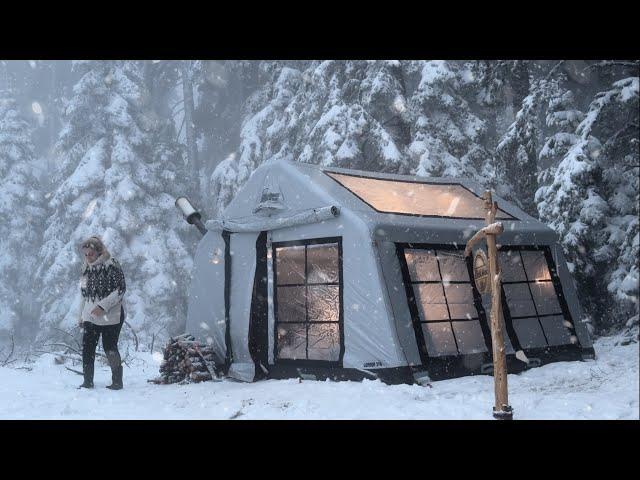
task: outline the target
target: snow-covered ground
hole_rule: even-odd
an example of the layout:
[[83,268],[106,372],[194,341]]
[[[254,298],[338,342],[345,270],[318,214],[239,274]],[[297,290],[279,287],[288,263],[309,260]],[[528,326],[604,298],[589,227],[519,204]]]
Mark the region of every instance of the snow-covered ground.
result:
[[[281,380],[271,380],[248,384],[231,381],[185,385],[152,385],[146,380],[158,375],[158,355],[140,354],[124,372],[125,390],[111,391],[103,387],[110,382],[110,369],[96,366],[96,388],[92,390],[79,390],[75,388],[82,381],[80,376],[55,363],[52,356],[46,355],[30,366],[32,370],[17,369],[15,364],[10,368],[0,368],[0,419],[490,419],[493,400],[492,376],[469,377],[432,383],[432,387],[409,385],[388,386],[378,381],[348,382]],[[596,341],[597,360],[585,362],[565,362],[552,364],[516,375],[509,375],[510,402],[518,419],[639,419],[639,344],[620,345],[620,336],[602,338]]]

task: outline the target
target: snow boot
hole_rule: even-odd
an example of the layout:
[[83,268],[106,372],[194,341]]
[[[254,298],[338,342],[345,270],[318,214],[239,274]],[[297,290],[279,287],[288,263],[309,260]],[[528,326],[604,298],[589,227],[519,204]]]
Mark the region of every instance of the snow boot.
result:
[[123,368],[121,365],[116,367],[112,367],[112,384],[105,387],[112,390],[119,390],[123,389],[123,383],[122,379],[123,373]]
[[109,350],[105,352],[112,372],[112,384],[106,387],[112,390],[119,390],[123,388],[122,380],[123,370],[120,354],[117,350]]
[[94,388],[93,377],[94,379],[94,367],[93,363],[88,362],[83,365],[83,369],[84,381],[77,389],[84,388]]

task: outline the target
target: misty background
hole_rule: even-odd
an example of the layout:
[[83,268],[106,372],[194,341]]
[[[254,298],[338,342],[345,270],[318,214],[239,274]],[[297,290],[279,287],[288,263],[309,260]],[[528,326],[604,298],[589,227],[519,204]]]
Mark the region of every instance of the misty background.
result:
[[550,226],[559,234],[591,330],[597,334],[638,325],[639,193],[638,60],[549,61],[513,60],[437,61],[428,60],[224,61],[0,61],[0,340],[33,349],[73,331],[79,312],[80,242],[89,235],[99,234],[123,267],[127,282],[125,301],[128,325],[122,337],[147,350],[184,329],[192,257],[201,234],[182,220],[173,203],[177,196],[187,195],[207,219],[217,216],[260,163],[282,159],[372,171],[430,176],[472,177]]

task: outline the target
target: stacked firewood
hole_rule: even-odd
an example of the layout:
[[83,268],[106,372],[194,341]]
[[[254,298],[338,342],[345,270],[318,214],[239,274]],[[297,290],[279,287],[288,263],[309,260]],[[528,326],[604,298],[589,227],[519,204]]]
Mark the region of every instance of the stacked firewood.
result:
[[163,350],[163,361],[160,367],[160,376],[154,379],[148,381],[158,384],[187,383],[211,380],[219,380],[219,376],[216,372],[215,359],[213,348],[196,341],[194,336],[188,334],[184,334],[176,337],[172,337]]

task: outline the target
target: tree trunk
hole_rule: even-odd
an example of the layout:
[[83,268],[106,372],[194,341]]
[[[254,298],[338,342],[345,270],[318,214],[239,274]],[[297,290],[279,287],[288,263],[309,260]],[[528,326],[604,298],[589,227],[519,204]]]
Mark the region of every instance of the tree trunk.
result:
[[184,119],[186,131],[186,137],[187,155],[192,174],[193,183],[193,187],[195,191],[194,198],[196,202],[200,202],[200,169],[195,132],[195,126],[193,122],[194,108],[194,104],[193,87],[191,73],[191,62],[188,60],[181,62],[181,71],[183,91],[184,113]]

